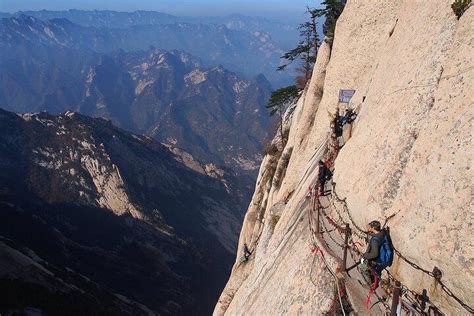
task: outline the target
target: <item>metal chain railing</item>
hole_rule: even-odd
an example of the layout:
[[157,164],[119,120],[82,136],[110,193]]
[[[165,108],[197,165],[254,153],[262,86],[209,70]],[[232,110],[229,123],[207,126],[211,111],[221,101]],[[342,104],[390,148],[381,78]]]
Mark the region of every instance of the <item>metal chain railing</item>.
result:
[[[318,202],[312,204],[319,207],[313,209],[313,213],[317,211],[322,213],[326,219],[334,228],[332,231],[336,230],[340,233],[346,231],[339,222],[346,224],[335,203],[336,200],[342,206],[344,211],[352,225],[349,225],[356,228],[356,231],[351,230],[347,247],[352,257],[355,258],[353,252],[360,256],[360,252],[353,240],[353,234],[363,240],[367,240],[368,232],[363,229],[355,222],[349,209],[345,198],[343,199],[338,196],[335,187],[336,183],[332,183],[331,197],[330,201],[339,218],[338,222],[331,218],[326,211],[327,208],[322,207],[319,200],[319,195],[316,193],[313,198]],[[474,309],[453,293],[451,289],[446,286],[440,279],[440,272],[436,268],[432,271],[423,268],[406,257],[394,247],[394,252],[404,261],[414,268],[434,278],[440,285],[442,290],[450,297],[459,303],[465,309],[470,313],[474,315]],[[326,166],[332,167],[339,151],[339,145],[334,137],[331,137],[330,141],[326,150]],[[345,248],[346,246],[338,242],[331,236],[330,232],[326,227],[322,222],[326,234],[334,243],[340,247]],[[315,242],[316,238],[311,219],[312,215],[309,211],[310,228],[313,242]],[[403,285],[405,293],[409,292],[416,298],[421,295]],[[386,271],[393,280],[397,279],[387,270]],[[321,238],[328,248],[330,249],[329,243]],[[439,310],[431,301],[430,303],[435,310]],[[390,310],[385,302],[382,303]],[[382,300],[377,295],[380,301]],[[319,234],[322,232],[316,232]]]
[[[421,271],[426,274],[434,278],[439,284],[442,290],[450,297],[456,301],[465,309],[470,313],[474,315],[474,309],[466,303],[460,299],[457,295],[454,294],[450,288],[445,285],[443,281],[441,281],[439,273],[440,273],[436,267],[432,272],[426,269],[421,267],[417,264],[409,259],[394,247],[393,246],[394,251],[397,255],[399,257],[405,262],[411,266],[415,269]],[[339,198],[335,190],[335,184],[333,184],[333,194],[336,199],[343,204],[343,206],[347,213],[350,220],[353,225],[358,231],[364,233],[368,233],[363,230],[355,223],[347,206],[346,200]]]

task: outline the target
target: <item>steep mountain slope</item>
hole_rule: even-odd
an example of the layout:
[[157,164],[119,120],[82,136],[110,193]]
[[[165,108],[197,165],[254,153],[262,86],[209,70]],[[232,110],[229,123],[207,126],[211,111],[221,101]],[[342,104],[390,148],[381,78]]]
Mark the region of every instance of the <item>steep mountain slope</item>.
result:
[[[215,315],[270,314],[319,314],[333,311],[333,307],[348,300],[355,312],[381,314],[391,305],[395,279],[402,283],[403,314],[407,309],[421,313],[421,295],[425,289],[430,301],[426,306],[448,315],[468,315],[473,313],[474,287],[471,190],[472,182],[472,129],[474,90],[473,42],[474,32],[474,12],[472,5],[458,21],[451,8],[452,1],[440,0],[427,2],[409,1],[349,1],[337,23],[334,45],[331,50],[325,43],[320,49],[313,76],[305,92],[288,116],[289,139],[284,147],[275,139],[275,152],[264,157],[252,202],[246,215],[240,237],[239,248],[246,242],[254,252],[247,263],[239,263],[239,252],[231,277],[214,311]],[[365,225],[374,218],[388,224],[396,253],[393,265],[381,276],[388,286],[383,286],[376,292],[387,300],[368,311],[364,304],[370,289],[359,284],[360,274],[354,269],[349,276],[342,270],[345,224],[350,228],[348,264],[358,259],[357,252],[365,249]],[[328,113],[334,113],[338,104],[339,89],[356,89],[349,105],[359,113],[351,132],[345,133],[346,144],[340,149],[329,137],[331,131]],[[306,199],[308,187],[316,185],[319,159],[324,159],[334,166],[334,185],[329,196]]]
[[14,42],[23,39],[37,37],[46,42],[52,42],[72,48],[88,49],[96,52],[107,53],[120,49],[131,51],[146,49],[153,46],[169,50],[183,50],[202,59],[206,66],[222,65],[228,69],[250,78],[264,72],[274,83],[281,82],[288,83],[291,79],[288,74],[274,71],[278,65],[280,57],[284,51],[269,35],[263,32],[251,32],[228,29],[225,25],[180,22],[171,24],[136,25],[125,28],[105,28],[87,27],[76,24],[64,18],[58,18],[44,21],[32,16],[20,15],[0,20],[0,39]]
[[[130,134],[113,126],[107,120],[90,118],[71,112],[56,116],[45,114],[16,114],[0,110],[0,210],[1,214],[0,235],[14,243],[2,246],[1,265],[9,267],[2,259],[13,257],[17,260],[38,262],[49,277],[32,279],[28,269],[2,274],[1,292],[42,289],[41,297],[62,297],[59,306],[74,298],[74,290],[83,293],[84,301],[77,301],[71,310],[95,309],[98,302],[90,298],[100,294],[112,309],[126,314],[145,313],[137,302],[160,314],[208,314],[223,284],[235,245],[240,216],[235,207],[238,200],[231,195],[233,189],[222,175],[222,171],[211,165],[201,165],[188,154],[174,148],[170,149],[146,137]],[[25,295],[0,304],[3,311],[19,306],[41,307],[44,311],[55,309],[55,305],[39,303],[36,296]]]
[[[0,293],[2,297],[0,304],[0,311],[7,314],[13,311],[17,313],[36,314],[45,313],[55,315],[67,311],[71,315],[80,315],[93,313],[123,315],[123,314],[144,315],[154,313],[144,306],[123,296],[110,293],[103,289],[86,277],[68,268],[57,267],[37,256],[31,249],[25,248],[11,240],[0,237]],[[4,212],[14,210],[9,206],[1,204]],[[9,221],[10,217],[3,217]]]
[[85,96],[78,107],[79,111],[90,115],[110,117],[113,121],[131,130],[142,132],[160,140],[182,147],[201,160],[212,161],[245,170],[255,170],[260,159],[259,154],[262,141],[267,136],[266,127],[270,121],[264,105],[269,96],[270,86],[263,76],[250,81],[242,79],[221,67],[201,68],[198,60],[184,53],[175,51],[169,52],[157,49],[151,49],[145,52],[127,53],[121,52],[103,58],[94,66],[90,68],[86,84]]

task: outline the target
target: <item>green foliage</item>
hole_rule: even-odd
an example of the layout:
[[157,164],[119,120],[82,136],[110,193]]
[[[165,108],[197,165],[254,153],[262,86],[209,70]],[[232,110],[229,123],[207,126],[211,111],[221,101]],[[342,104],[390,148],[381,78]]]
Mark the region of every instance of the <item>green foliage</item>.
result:
[[313,9],[315,15],[319,17],[325,16],[325,21],[323,25],[323,32],[326,37],[327,42],[332,45],[334,37],[336,22],[339,17],[342,13],[346,3],[346,0],[323,0],[320,4],[324,7],[321,9]]
[[278,215],[272,214],[271,221],[272,232],[275,228],[280,218],[280,216]]
[[308,7],[307,12],[310,17],[308,21],[299,25],[299,27],[301,40],[296,47],[285,53],[285,54],[280,57],[288,62],[278,67],[277,71],[283,70],[295,60],[300,59],[301,61],[301,66],[298,70],[302,72],[304,76],[296,77],[297,81],[300,88],[303,89],[307,81],[311,76],[312,69],[313,69],[320,44],[320,40],[317,33],[317,19],[325,16],[325,21],[323,25],[323,31],[326,37],[326,42],[332,45],[335,30],[336,22],[343,10],[346,2],[346,0],[323,0],[321,3],[322,8],[318,9]]
[[451,7],[453,11],[457,17],[459,19],[467,9],[471,6],[472,2],[472,0],[455,0]]
[[270,117],[278,113],[279,123],[279,128],[280,138],[284,144],[287,140],[283,130],[283,117],[286,110],[289,105],[296,101],[299,95],[299,91],[300,91],[296,85],[294,85],[281,88],[276,90],[272,93],[267,105],[266,106],[270,111]]
[[268,103],[266,107],[270,109],[270,116],[278,113],[283,116],[285,109],[286,111],[287,106],[294,102],[298,97],[299,93],[299,89],[295,85],[291,85],[283,88],[278,89],[272,92],[271,96]]
[[300,32],[300,37],[301,39],[297,46],[293,49],[284,54],[281,58],[287,60],[288,62],[278,67],[277,71],[283,70],[290,64],[295,60],[299,58],[302,60],[304,72],[306,76],[313,67],[316,60],[317,50],[319,46],[319,38],[316,29],[317,24],[316,20],[318,16],[314,14],[314,9],[307,8],[307,13],[310,13],[310,18],[307,22],[300,24],[298,28]]
[[283,70],[296,59],[301,55],[304,55],[302,59],[305,59],[307,55],[309,59],[308,61],[312,61],[312,64],[314,64],[315,58],[315,56],[310,56],[311,47],[312,46],[307,43],[301,40],[297,47],[284,54],[281,58],[286,60],[290,62],[283,65],[281,65],[277,68],[277,72]]

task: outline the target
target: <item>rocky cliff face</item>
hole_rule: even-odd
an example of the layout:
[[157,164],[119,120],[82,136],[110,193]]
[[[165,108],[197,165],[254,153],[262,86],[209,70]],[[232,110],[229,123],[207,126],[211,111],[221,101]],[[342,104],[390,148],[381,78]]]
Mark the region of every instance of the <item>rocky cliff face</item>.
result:
[[118,314],[209,314],[227,276],[238,233],[240,215],[235,207],[237,201],[232,184],[224,172],[211,164],[204,165],[182,150],[157,143],[148,137],[131,134],[114,126],[107,120],[90,118],[73,112],[68,112],[55,116],[44,113],[21,115],[0,110],[0,271],[0,294],[9,298],[0,300],[0,312],[5,313],[19,308],[34,307],[46,313],[56,313],[64,308],[82,315],[91,311]]
[[[331,311],[339,300],[339,295],[334,295],[333,286],[337,285],[345,311],[354,310],[361,313],[370,313],[363,307],[368,288],[356,282],[361,277],[356,271],[349,275],[341,272],[343,232],[337,233],[347,222],[353,231],[349,244],[352,252],[357,248],[364,250],[365,234],[359,229],[375,218],[390,226],[394,246],[404,258],[396,254],[393,265],[382,275],[390,284],[376,291],[390,307],[392,282],[397,279],[407,288],[419,294],[425,289],[433,305],[445,314],[469,314],[473,305],[474,263],[472,237],[472,206],[470,198],[472,183],[472,127],[474,91],[474,68],[473,61],[474,11],[471,6],[458,21],[451,8],[452,1],[362,1],[350,0],[337,23],[334,45],[330,49],[325,43],[321,47],[311,81],[292,111],[287,117],[288,141],[284,146],[275,138],[275,151],[265,157],[261,166],[255,192],[244,221],[238,248],[248,243],[253,252],[248,263],[239,263],[239,251],[231,276],[214,311],[215,315],[266,314],[317,314]],[[355,93],[348,106],[357,109],[358,117],[350,131],[345,131],[345,145],[339,151],[329,137],[331,131],[329,113],[334,113],[338,104],[338,89],[356,89]],[[331,195],[317,199],[315,210],[311,206],[313,199],[306,199],[308,187],[315,184],[318,172],[317,161],[326,156],[330,162],[335,158],[333,187]],[[440,281],[418,269],[416,265],[430,272],[436,267],[443,273]],[[318,208],[322,233],[314,231]],[[378,303],[370,312],[380,315],[385,307]],[[408,293],[401,299],[415,302],[414,293]],[[449,295],[443,288],[449,288],[458,300]],[[318,250],[323,249],[325,261]]]

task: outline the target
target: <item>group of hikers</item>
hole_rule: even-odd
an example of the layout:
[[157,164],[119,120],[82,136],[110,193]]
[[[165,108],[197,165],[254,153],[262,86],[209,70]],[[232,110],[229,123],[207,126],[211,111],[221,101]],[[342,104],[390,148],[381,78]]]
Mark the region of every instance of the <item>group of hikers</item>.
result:
[[343,129],[344,125],[353,123],[357,116],[357,114],[354,109],[349,108],[345,110],[345,112],[342,116],[339,109],[339,107],[336,111],[332,124],[336,138],[342,137],[343,135]]
[[[378,281],[381,277],[381,274],[384,269],[392,265],[393,257],[393,248],[388,229],[383,228],[378,220],[373,220],[367,226],[368,234],[370,238],[367,245],[366,251],[361,256],[359,262],[358,262],[350,268],[346,270],[347,273],[350,269],[359,265],[360,271],[364,279],[367,283],[375,288],[378,287]],[[241,262],[247,261],[252,253],[246,243],[244,243],[243,250],[243,255],[241,258]]]
[[[388,229],[383,228],[378,220],[373,220],[367,226],[368,234],[370,238],[367,245],[366,251],[361,256],[360,260],[352,267],[346,270],[347,273],[352,268],[358,265],[364,279],[369,285],[371,284],[374,288],[378,287],[378,281],[381,277],[381,274],[384,269],[392,265],[393,257],[393,248]],[[244,243],[243,250],[243,255],[241,258],[241,262],[247,261],[252,253],[246,243]]]
[[[353,123],[357,116],[357,114],[354,109],[348,108],[346,109],[344,114],[342,116],[338,107],[331,124],[332,132],[336,139],[340,139],[338,142],[340,147],[344,144],[344,140],[339,138],[342,138],[343,134],[343,129],[344,125]],[[330,169],[324,161],[320,160],[318,164],[319,166],[318,180],[319,186],[319,194],[323,196],[325,195],[325,186],[327,181],[332,177],[332,173]]]
[[[366,306],[369,308],[371,295],[375,293],[379,300],[371,306],[384,301],[379,297],[375,291],[379,286],[383,271],[392,265],[394,257],[395,250],[391,241],[389,228],[382,224],[379,220],[374,220],[368,223],[364,232],[368,236],[365,238],[366,244],[366,250],[356,258],[353,257],[355,263],[349,267],[345,266],[347,253],[344,253],[344,272],[350,277],[349,273],[353,268],[358,267],[362,277],[366,284],[370,286],[369,294],[367,296]],[[314,203],[320,197],[328,195],[325,188],[328,181],[332,179],[333,173],[331,169],[338,151],[345,143],[345,138],[350,138],[350,129],[344,129],[345,124],[352,124],[358,116],[354,109],[347,108],[342,116],[339,107],[334,115],[330,114],[330,126],[332,130],[329,150],[325,159],[318,161],[318,180],[315,186],[310,185],[306,199],[315,198]],[[393,314],[395,309],[398,316],[402,305],[411,310],[421,310],[423,315],[431,315],[430,310],[434,311],[436,315],[442,315],[437,308],[433,305],[428,308],[428,314],[425,313],[426,302],[430,302],[427,294],[427,290],[424,288],[422,294],[415,294],[414,298],[417,302],[421,302],[419,308],[408,297],[408,301],[402,301],[400,292],[401,286],[397,280],[395,287],[398,291],[398,295],[395,289],[391,313]],[[243,255],[240,261],[247,262],[252,254],[252,252],[246,242],[243,246]],[[454,295],[441,283],[443,291],[458,301],[466,310],[473,310]],[[432,274],[423,270],[426,273],[438,280],[441,276],[439,269],[435,272],[437,268],[435,267]],[[412,265],[415,265],[404,258],[397,252],[400,257]],[[346,242],[345,249],[351,249],[347,246],[348,239],[346,234]],[[313,253],[318,248],[314,244]],[[329,217],[329,221],[336,225]],[[392,277],[389,271],[389,277]]]
[[[370,284],[374,287],[378,287],[378,279],[380,279],[382,271],[393,263],[393,248],[388,229],[383,228],[379,221],[373,220],[367,226],[367,231],[369,238],[366,250],[361,256],[360,260],[354,265],[346,270],[347,272],[354,267],[359,266],[361,272],[366,282]],[[336,138],[343,136],[343,129],[344,125],[353,123],[358,114],[352,109],[347,108],[342,116],[338,108],[336,112],[331,127]],[[326,196],[325,185],[332,177],[332,172],[324,161],[320,160],[318,163],[319,168],[318,179],[318,185],[317,189],[320,196]],[[244,243],[243,250],[243,255],[241,258],[241,262],[247,261],[252,253],[246,243]],[[310,188],[309,196],[313,193]]]
[[[377,288],[382,271],[391,265],[393,260],[393,248],[388,229],[383,228],[379,221],[373,220],[367,226],[367,232],[369,238],[366,251],[362,254],[360,260],[354,265],[346,271],[348,271],[355,266],[359,266],[361,272],[366,282]],[[333,130],[333,135],[338,139],[343,136],[343,129],[344,125],[353,123],[357,116],[355,110],[350,108],[346,109],[343,115],[338,108],[334,116],[331,126]],[[324,161],[320,159],[319,164],[318,182],[319,186],[318,188],[320,196],[325,196],[326,192],[325,188],[326,184],[332,177],[332,172]]]

